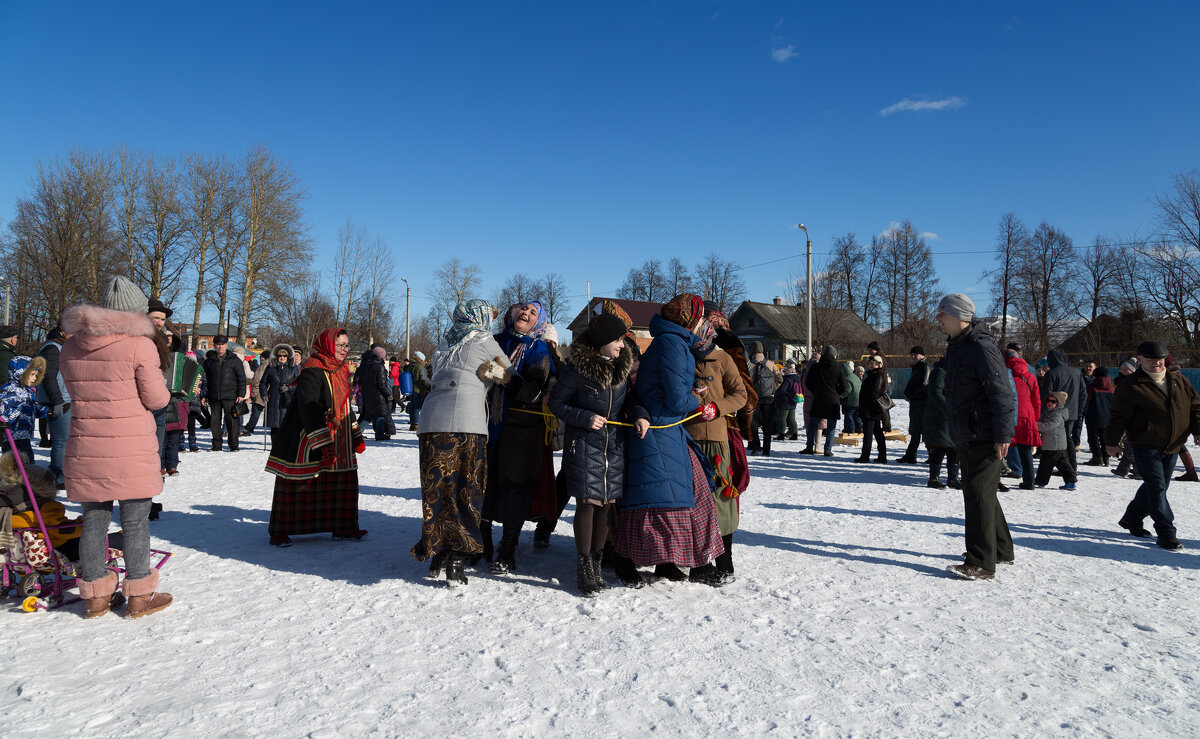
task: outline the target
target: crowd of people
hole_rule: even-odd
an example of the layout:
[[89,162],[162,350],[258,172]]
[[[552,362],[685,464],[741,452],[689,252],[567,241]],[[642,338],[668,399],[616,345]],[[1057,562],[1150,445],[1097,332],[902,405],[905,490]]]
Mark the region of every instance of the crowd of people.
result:
[[[422,528],[410,554],[452,585],[467,584],[466,568],[483,560],[497,577],[519,570],[517,541],[526,522],[535,521],[534,546],[544,548],[568,501],[575,499],[576,586],[581,595],[595,596],[606,588],[605,567],[629,587],[645,586],[648,567],[655,577],[719,587],[734,580],[733,540],[740,524],[740,497],[750,484],[749,455],[771,456],[773,441],[806,439],[800,455],[834,457],[836,431],[862,444],[854,462],[886,464],[893,395],[883,354],[871,343],[857,366],[828,345],[803,363],[768,361],[759,342],[743,345],[724,315],[693,294],[676,295],[651,319],[649,347],[638,346],[629,316],[614,301],[599,302],[582,337],[562,348],[542,304],[535,300],[499,311],[484,299],[457,304],[450,327],[432,354],[400,358],[374,345],[352,366],[348,331],[334,326],[319,334],[306,358],[299,347],[279,343],[259,362],[218,335],[204,357],[183,349],[169,322],[172,311],[121,276],[110,280],[101,305],[70,308],[34,357],[15,355],[16,330],[0,326],[0,357],[10,374],[0,393],[0,410],[15,440],[10,455],[33,467],[32,443],[41,419],[51,460],[44,479],[82,506],[78,585],[88,619],[125,606],[127,617],[149,615],[171,604],[149,562],[149,528],[165,478],[179,474],[180,451],[197,452],[197,423],[211,429],[211,451],[235,451],[260,420],[271,436],[267,470],[276,478],[267,536],[273,546],[288,547],[294,536],[322,533],[357,542],[368,534],[358,524],[358,455],[365,450],[367,426],[381,442],[398,433],[392,415],[404,408],[419,442]],[[1157,341],[1145,341],[1113,378],[1094,362],[1073,369],[1060,349],[1031,367],[1015,342],[1001,350],[965,294],[945,295],[935,317],[948,340],[945,354],[931,365],[922,346],[913,346],[903,395],[909,407],[907,446],[896,463],[917,464],[924,444],[929,488],[963,490],[966,553],[949,571],[965,579],[990,579],[1016,556],[998,495],[1009,475],[1026,491],[1047,486],[1055,473],[1069,492],[1078,486],[1076,448],[1087,426],[1088,462],[1142,480],[1118,524],[1136,537],[1150,536],[1144,519],[1151,518],[1161,548],[1181,548],[1166,494],[1178,456],[1185,459],[1186,479],[1197,479],[1185,445],[1189,434],[1200,444],[1200,398]],[[107,562],[107,536],[114,501],[119,503],[126,576],[121,588]]]

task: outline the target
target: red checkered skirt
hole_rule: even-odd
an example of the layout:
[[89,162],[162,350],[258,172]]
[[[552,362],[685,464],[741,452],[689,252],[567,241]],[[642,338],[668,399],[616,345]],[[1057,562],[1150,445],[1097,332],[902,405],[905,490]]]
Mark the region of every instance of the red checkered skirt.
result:
[[686,567],[697,567],[712,561],[724,551],[713,496],[703,469],[693,450],[689,447],[693,476],[694,508],[656,509],[649,508],[621,510],[618,515],[617,549],[620,554],[633,560],[636,565],[643,566],[671,563]]
[[334,472],[325,470],[315,478],[306,480],[290,480],[276,476],[269,528],[269,536],[299,535],[326,532],[357,532],[359,485],[357,469]]

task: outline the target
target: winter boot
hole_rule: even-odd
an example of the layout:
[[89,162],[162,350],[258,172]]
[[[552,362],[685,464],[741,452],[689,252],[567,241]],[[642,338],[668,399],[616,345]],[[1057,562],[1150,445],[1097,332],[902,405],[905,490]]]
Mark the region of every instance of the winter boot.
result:
[[110,611],[120,607],[124,603],[125,599],[123,595],[115,592],[117,581],[117,574],[109,570],[102,578],[89,582],[82,579],[78,580],[79,591],[81,599],[85,601],[85,610],[84,617],[88,619],[101,617]]
[[1143,538],[1151,536],[1151,534],[1144,526],[1141,522],[1134,522],[1123,519],[1118,522],[1119,526],[1126,529],[1130,534],[1136,537]]
[[431,557],[428,577],[431,579],[438,579],[441,575],[449,557],[450,553],[446,550],[438,553]]
[[670,563],[656,565],[654,572],[655,576],[669,580],[673,582],[680,582],[688,579],[688,576],[681,571],[675,564]]
[[591,557],[589,554],[577,554],[577,588],[582,596],[589,597],[594,596],[598,591],[594,583],[592,570]]
[[948,487],[956,489],[961,489],[962,486],[960,478],[956,476],[952,477],[948,477],[947,483]]
[[869,456],[861,456],[861,455],[853,460],[856,463],[869,463],[870,461]]
[[617,575],[625,586],[637,589],[644,587],[646,583],[644,579],[631,559],[624,557],[620,557],[615,569]]
[[594,552],[590,554],[591,565],[591,569],[593,584],[598,591],[606,589],[607,586],[603,578],[602,569],[602,552]]
[[501,540],[491,567],[491,573],[499,575],[505,575],[515,570],[515,553],[519,539],[520,529],[511,532],[507,526],[503,531]]
[[139,618],[166,609],[172,602],[171,594],[156,592],[159,581],[159,571],[152,568],[149,575],[142,578],[125,580],[123,587],[127,600],[125,618]]
[[446,562],[446,581],[448,587],[454,587],[458,584],[467,585],[468,579],[464,572],[464,566],[466,561],[466,557],[463,553],[457,552],[450,552]]
[[480,557],[487,562],[492,562],[494,554],[494,547],[492,533],[492,525],[490,521],[481,521],[480,527],[480,531],[483,549],[482,555],[476,555],[472,564],[477,563]]
[[945,489],[948,485],[941,483],[939,479],[934,477],[930,477],[928,481],[926,487],[933,489]]
[[1191,471],[1184,474],[1173,479],[1177,481],[1181,481],[1200,482],[1200,478],[1195,471]]
[[550,547],[550,540],[554,525],[547,521],[539,521],[535,528],[533,542],[535,549],[544,549]]
[[713,587],[720,587],[725,584],[725,579],[722,574],[712,562],[698,567],[692,568],[688,576],[689,582],[709,585]]

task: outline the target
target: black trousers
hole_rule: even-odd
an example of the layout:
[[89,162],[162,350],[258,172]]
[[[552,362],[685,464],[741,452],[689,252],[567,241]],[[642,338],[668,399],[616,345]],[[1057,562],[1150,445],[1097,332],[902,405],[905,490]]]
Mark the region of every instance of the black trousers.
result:
[[1108,453],[1106,447],[1106,436],[1104,427],[1096,428],[1094,424],[1087,424],[1088,440],[1088,445],[1093,458],[1103,459],[1108,457]]
[[1046,485],[1050,480],[1053,469],[1057,468],[1062,475],[1064,482],[1072,483],[1077,481],[1076,471],[1073,465],[1069,461],[1065,450],[1050,450],[1042,449],[1035,482],[1040,485]]
[[209,402],[211,416],[210,427],[212,434],[212,451],[220,451],[222,447],[222,423],[224,419],[225,431],[228,435],[228,445],[230,450],[237,451],[240,433],[240,416],[237,412],[235,400],[220,400]]
[[929,452],[929,480],[939,480],[943,459],[946,464],[948,482],[958,481],[960,477],[959,463],[957,450],[953,448],[937,447],[930,447]]
[[915,459],[921,444],[923,429],[924,412],[926,404],[926,400],[915,400],[910,402],[910,412],[909,429],[910,439],[904,456],[911,459]]
[[759,404],[752,415],[749,442],[748,447],[750,451],[756,452],[761,451],[769,456],[771,446],[772,436],[775,430],[776,422],[776,410],[771,399],[767,399],[764,403]]
[[886,459],[886,441],[882,425],[883,418],[865,419],[864,421],[861,458],[865,459],[870,457],[872,446],[872,439],[874,439],[878,446],[878,454],[879,458]]
[[1079,441],[1079,436],[1081,420],[1069,420],[1065,422],[1065,430],[1068,441],[1067,448],[1067,458],[1073,470],[1077,468],[1076,447]]
[[966,564],[976,566],[995,572],[997,560],[1008,561],[1014,559],[1012,538],[1002,509],[997,496],[997,490],[1001,474],[1001,461],[992,442],[974,442],[959,447],[965,512]]

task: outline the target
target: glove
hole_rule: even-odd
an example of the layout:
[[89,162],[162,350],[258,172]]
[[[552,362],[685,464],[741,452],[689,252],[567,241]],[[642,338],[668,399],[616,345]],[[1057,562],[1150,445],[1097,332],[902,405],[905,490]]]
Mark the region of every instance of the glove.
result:
[[56,419],[62,416],[64,412],[64,404],[55,404],[52,408],[50,413],[50,417]]
[[511,375],[503,363],[503,357],[498,356],[493,359],[483,363],[477,369],[476,375],[484,382],[491,381],[506,385],[511,378]]
[[704,421],[711,421],[717,418],[719,412],[715,403],[710,402],[698,409],[701,414],[700,418]]
[[364,438],[360,437],[357,442],[355,447],[355,451],[358,455],[364,453],[366,448]]
[[324,447],[321,451],[322,459],[322,467],[330,468],[335,464],[336,458],[336,453],[332,446],[332,445]]

